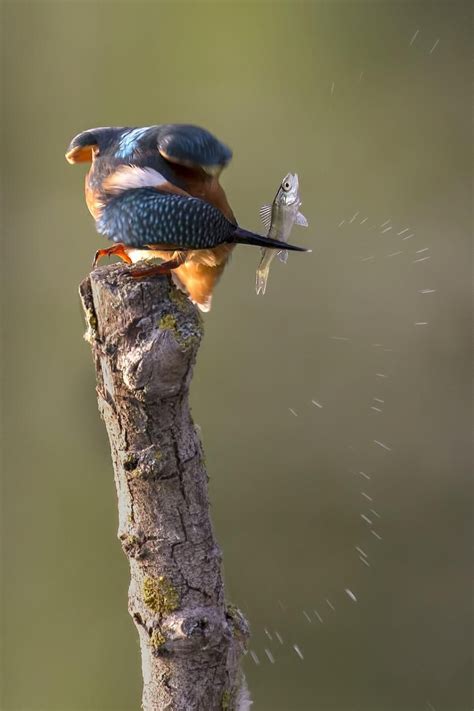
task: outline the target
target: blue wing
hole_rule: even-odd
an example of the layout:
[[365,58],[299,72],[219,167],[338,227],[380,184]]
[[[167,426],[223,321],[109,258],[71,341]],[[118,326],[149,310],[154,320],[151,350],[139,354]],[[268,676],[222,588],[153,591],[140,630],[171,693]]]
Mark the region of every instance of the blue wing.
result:
[[141,188],[126,191],[109,201],[96,222],[98,232],[115,242],[119,242],[131,247],[146,248],[150,245],[158,245],[179,250],[202,249],[209,249],[232,239],[236,229],[234,225],[228,221],[218,209],[198,198],[186,197],[159,192],[151,188]]

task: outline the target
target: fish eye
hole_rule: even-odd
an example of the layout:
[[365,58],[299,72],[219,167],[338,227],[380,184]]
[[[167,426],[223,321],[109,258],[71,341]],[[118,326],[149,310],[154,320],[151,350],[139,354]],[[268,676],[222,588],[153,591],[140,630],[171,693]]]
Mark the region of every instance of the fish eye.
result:
[[286,192],[287,191],[289,190],[291,186],[289,181],[285,181],[283,184],[283,188]]

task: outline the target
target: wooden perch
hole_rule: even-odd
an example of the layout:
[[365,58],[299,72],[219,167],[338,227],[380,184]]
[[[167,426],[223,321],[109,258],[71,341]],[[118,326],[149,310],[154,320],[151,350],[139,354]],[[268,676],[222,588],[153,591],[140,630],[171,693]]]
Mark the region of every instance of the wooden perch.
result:
[[221,568],[221,552],[215,540],[210,519],[206,472],[201,442],[189,411],[188,392],[196,355],[202,335],[202,320],[195,306],[164,277],[137,280],[131,277],[127,266],[116,264],[94,270],[79,288],[88,327],[86,338],[92,347],[96,370],[98,405],[109,435],[119,507],[119,537],[130,564],[129,611],[139,632],[144,687],[142,701],[144,711],[243,711],[251,706],[240,663],[249,633],[246,619],[235,606],[226,605]]

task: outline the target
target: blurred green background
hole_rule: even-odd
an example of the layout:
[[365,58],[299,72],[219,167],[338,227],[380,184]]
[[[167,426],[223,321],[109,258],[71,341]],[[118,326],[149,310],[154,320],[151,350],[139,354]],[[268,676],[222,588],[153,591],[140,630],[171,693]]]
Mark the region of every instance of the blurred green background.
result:
[[[254,630],[245,667],[256,711],[461,711],[471,709],[470,499],[469,282],[471,208],[470,99],[471,16],[468,2],[415,2],[16,2],[2,3],[3,348],[2,707],[3,711],[127,711],[139,708],[141,682],[137,634],[126,610],[128,569],[116,537],[116,501],[106,433],[96,411],[93,368],[76,290],[101,242],[83,202],[83,166],[69,167],[62,156],[73,134],[93,126],[191,122],[208,127],[235,150],[222,182],[242,226],[259,229],[258,207],[272,198],[285,172],[298,171],[309,230],[295,228],[291,240],[313,246],[313,255],[291,255],[286,266],[274,262],[265,298],[255,296],[256,249],[239,247],[216,292],[192,385],[193,415],[202,428],[209,470],[213,518],[224,558],[228,598],[243,608]],[[364,565],[355,546],[368,556]]]

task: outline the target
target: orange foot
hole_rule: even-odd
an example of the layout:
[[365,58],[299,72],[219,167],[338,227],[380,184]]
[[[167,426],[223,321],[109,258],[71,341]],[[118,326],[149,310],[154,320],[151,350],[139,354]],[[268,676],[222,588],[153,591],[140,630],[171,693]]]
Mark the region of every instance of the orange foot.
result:
[[121,259],[128,264],[132,264],[132,261],[125,249],[124,245],[120,243],[110,248],[106,249],[99,249],[96,253],[93,262],[93,269],[97,266],[99,259],[105,256],[116,255]]
[[134,278],[141,278],[151,276],[169,274],[171,270],[175,269],[183,264],[185,257],[183,254],[172,259],[166,261],[158,265],[154,265],[148,268],[139,269],[131,271],[131,276]]

